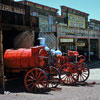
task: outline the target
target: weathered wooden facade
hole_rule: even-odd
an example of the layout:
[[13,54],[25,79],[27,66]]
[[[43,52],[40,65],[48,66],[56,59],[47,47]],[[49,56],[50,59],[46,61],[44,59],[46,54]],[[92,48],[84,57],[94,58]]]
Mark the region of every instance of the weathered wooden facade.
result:
[[[36,38],[36,35],[38,38],[38,32],[39,30],[38,25],[39,27],[38,18],[30,15],[30,7],[26,5],[15,2],[12,0],[0,0],[0,86],[4,92],[5,87],[4,72],[3,57],[3,53],[4,53],[6,49],[15,48],[26,47],[26,45],[25,45],[23,41],[25,41],[27,45],[28,44],[27,48],[29,45],[31,46],[33,46],[32,42],[35,42],[34,39],[34,33]],[[32,41],[33,40],[30,45],[28,40],[30,39],[30,37]],[[26,36],[25,39],[21,39],[21,38],[23,35]],[[21,41],[18,40],[22,40],[21,43],[23,44],[18,43]],[[15,42],[15,46],[14,44],[14,40],[16,40]],[[17,43],[21,44],[19,45],[19,47]]]
[[[39,19],[40,36],[45,37],[48,42],[49,38],[48,35],[53,34],[51,33],[55,34],[53,36],[55,39],[55,44],[56,44],[55,48],[59,47],[62,51],[67,52],[67,50],[78,50],[80,54],[82,54],[86,56],[88,61],[89,61],[93,58],[100,58],[100,56],[98,56],[100,52],[99,48],[100,30],[96,30],[95,31],[93,27],[95,27],[95,29],[98,29],[100,26],[98,25],[99,21],[98,22],[97,24],[93,24],[91,29],[91,23],[93,22],[97,22],[96,20],[91,19],[89,24],[88,19],[89,14],[75,9],[69,8],[71,7],[61,6],[61,15],[58,15],[57,11],[59,10],[57,9],[43,5],[32,2],[27,2],[27,3],[31,8],[30,15],[35,16],[37,16]],[[54,40],[50,40],[52,41],[51,45],[54,41]],[[53,46],[49,45],[47,46],[51,47]],[[23,2],[22,0],[21,3]]]
[[88,22],[88,27],[91,29],[95,30],[100,31],[100,21],[94,19],[90,19],[89,24]]
[[88,27],[88,18],[89,14],[75,9],[65,6],[61,6],[61,16],[63,16],[65,21],[63,22],[69,26],[67,27],[75,27],[80,28],[84,28],[84,29]]
[[[99,59],[99,55],[98,57],[100,51],[99,50],[99,44],[100,34],[100,30],[95,30],[89,26],[88,22],[88,18],[89,14],[86,13],[75,9],[69,8],[71,7],[61,6],[61,15],[64,17],[65,21],[64,23],[67,24],[67,28],[63,27],[61,28],[59,25],[60,29],[59,27],[59,34],[58,32],[60,40],[59,39],[61,48],[63,48],[67,51],[69,49],[74,50],[78,50],[80,54],[82,54],[86,56],[88,60],[89,61],[93,59],[93,58],[98,59]],[[94,22],[92,21],[94,20],[90,20],[90,23]],[[96,24],[93,26],[97,27]]]
[[[33,16],[37,16],[39,19],[39,27],[40,31],[39,34],[40,38],[41,36],[46,38],[46,45],[50,47],[51,48],[55,47],[56,49],[56,44],[57,32],[56,31],[58,22],[59,23],[64,23],[64,19],[61,15],[60,17],[57,12],[58,12],[58,9],[51,7],[49,7],[45,5],[43,5],[36,3],[28,1],[27,0],[27,5],[31,6],[30,7],[30,15]],[[19,1],[20,3],[24,3],[24,1]],[[52,41],[50,43],[47,41]],[[51,38],[52,37],[54,38]]]

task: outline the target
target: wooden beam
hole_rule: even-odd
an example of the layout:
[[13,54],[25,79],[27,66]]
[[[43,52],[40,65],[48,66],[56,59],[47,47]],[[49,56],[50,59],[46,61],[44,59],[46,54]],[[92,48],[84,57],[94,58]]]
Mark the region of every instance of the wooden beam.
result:
[[88,61],[90,62],[91,61],[90,54],[90,32],[88,30]]
[[98,39],[98,43],[99,47],[98,50],[99,48],[98,52],[99,50],[99,60],[100,58],[100,39]]
[[4,70],[3,57],[3,40],[2,31],[2,27],[0,27],[0,86],[2,89],[2,93],[4,93],[5,88],[4,75]]
[[29,27],[27,26],[18,25],[8,24],[1,24],[2,28],[2,30],[12,30],[10,29],[15,28],[17,30],[26,30],[30,29],[30,25]]
[[91,61],[90,56],[90,37],[88,40],[88,61],[90,62]]
[[75,51],[77,51],[77,38],[75,38]]

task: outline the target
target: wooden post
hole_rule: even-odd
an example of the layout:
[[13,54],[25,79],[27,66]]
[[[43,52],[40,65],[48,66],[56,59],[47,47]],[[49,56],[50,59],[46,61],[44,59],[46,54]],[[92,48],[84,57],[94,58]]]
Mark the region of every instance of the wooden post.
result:
[[88,60],[90,63],[90,38],[88,38]]
[[75,51],[77,51],[77,38],[75,38]]
[[57,36],[56,45],[56,49],[60,48],[59,47],[59,43],[58,34],[58,22],[56,25],[56,32]]
[[76,32],[76,28],[74,28],[75,39],[75,51],[77,51],[77,42],[78,38],[77,40],[77,34],[75,32]]
[[99,53],[99,60],[100,58],[100,39],[98,39],[98,47],[99,51],[98,49]]
[[89,34],[90,34],[88,29],[88,60],[90,63],[90,38]]
[[3,88],[1,90],[3,91],[0,91],[0,92],[4,93],[5,88],[4,75],[4,71],[3,58],[3,40],[2,31],[2,27],[0,27],[0,88]]
[[[75,36],[75,51],[77,51],[77,38]],[[76,64],[77,62],[77,55],[76,57]]]

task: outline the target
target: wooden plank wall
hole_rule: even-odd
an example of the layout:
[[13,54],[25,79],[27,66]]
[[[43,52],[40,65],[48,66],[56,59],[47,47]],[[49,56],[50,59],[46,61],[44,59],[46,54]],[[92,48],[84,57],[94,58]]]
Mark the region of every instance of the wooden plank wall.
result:
[[28,31],[25,31],[16,36],[14,40],[14,47],[15,49],[20,48],[29,48],[33,46],[34,40],[34,31],[26,30]]
[[46,42],[46,45],[50,48],[56,48],[56,43],[57,39],[54,33],[50,33],[46,32],[44,33],[40,32],[39,35],[39,37],[42,37],[46,39],[45,44]]

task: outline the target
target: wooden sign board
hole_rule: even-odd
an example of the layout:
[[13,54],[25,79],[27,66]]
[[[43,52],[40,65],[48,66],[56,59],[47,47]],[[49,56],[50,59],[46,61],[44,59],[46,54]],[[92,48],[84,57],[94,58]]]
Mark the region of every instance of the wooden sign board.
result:
[[85,46],[85,43],[81,42],[83,43],[78,42],[80,43],[77,43],[77,46],[82,46],[80,47]]
[[73,39],[66,39],[62,38],[61,37],[60,42],[73,42]]
[[21,8],[17,7],[12,7],[14,6],[7,5],[0,3],[0,10],[6,11],[13,12],[20,14],[25,14],[25,10]]

